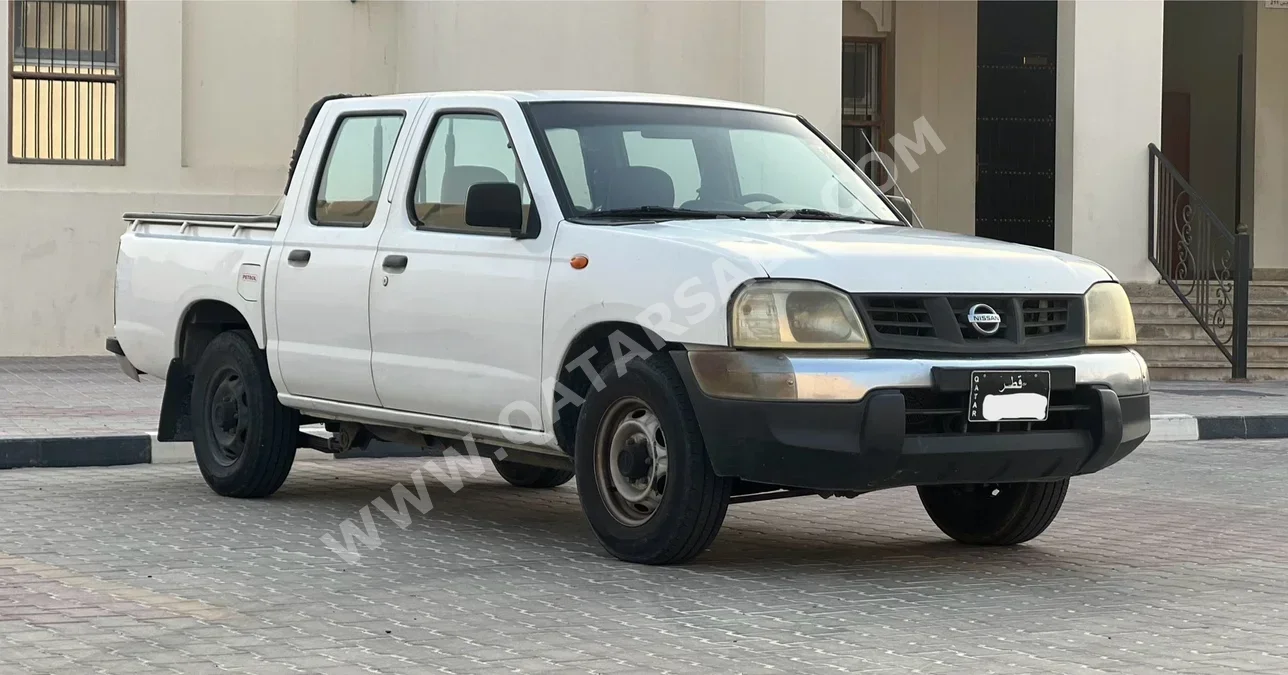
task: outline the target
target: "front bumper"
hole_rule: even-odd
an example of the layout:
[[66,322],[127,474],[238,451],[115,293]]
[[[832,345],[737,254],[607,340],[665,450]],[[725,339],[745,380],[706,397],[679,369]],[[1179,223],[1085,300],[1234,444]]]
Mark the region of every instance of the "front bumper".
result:
[[[770,485],[826,491],[859,492],[911,485],[1048,481],[1095,472],[1114,464],[1139,447],[1150,431],[1148,369],[1133,350],[1117,349],[1042,356],[978,359],[899,359],[777,354],[753,357],[774,360],[775,386],[756,385],[758,391],[792,391],[791,400],[758,398],[712,384],[709,351],[673,352],[674,361],[685,383],[716,474]],[[986,368],[1052,370],[1052,413],[1045,423],[965,424],[964,417],[969,370]]]

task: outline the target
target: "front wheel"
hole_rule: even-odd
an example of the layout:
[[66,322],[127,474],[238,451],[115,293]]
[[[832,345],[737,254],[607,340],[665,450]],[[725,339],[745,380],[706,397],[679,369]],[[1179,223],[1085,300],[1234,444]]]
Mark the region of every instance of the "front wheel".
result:
[[195,455],[202,476],[213,491],[224,496],[250,498],[269,496],[281,486],[290,472],[297,448],[299,412],[280,405],[263,351],[258,348],[251,333],[246,330],[234,330],[216,336],[201,355],[195,368],[191,404]]
[[623,561],[655,565],[688,562],[707,548],[720,529],[730,499],[732,479],[717,477],[710,464],[699,428],[682,382],[664,353],[618,365],[611,364],[599,373],[604,387],[591,390],[579,415],[574,456],[579,499],[596,537],[608,552]]
[[1069,483],[1067,478],[1059,481],[1018,483],[923,486],[917,488],[923,505],[934,523],[949,537],[966,544],[1005,546],[1020,544],[1037,537],[1054,521],[1066,496]]

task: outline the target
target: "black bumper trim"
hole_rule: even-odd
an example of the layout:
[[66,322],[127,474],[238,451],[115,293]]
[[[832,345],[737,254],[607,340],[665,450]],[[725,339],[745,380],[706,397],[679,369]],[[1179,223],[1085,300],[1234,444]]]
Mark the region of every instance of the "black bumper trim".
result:
[[777,486],[828,491],[868,491],[914,485],[1043,481],[1096,472],[1118,462],[1141,445],[1150,430],[1149,395],[1122,397],[1107,389],[1081,389],[1079,395],[1092,411],[1080,417],[1078,428],[1066,430],[993,433],[911,435],[905,434],[905,396],[899,390],[875,390],[858,402],[751,401],[710,398],[698,388],[684,352],[674,352],[674,361],[686,384],[713,468],[718,475]]
[[106,340],[105,347],[107,351],[118,356],[124,357],[125,354],[118,340],[113,337],[108,337]]

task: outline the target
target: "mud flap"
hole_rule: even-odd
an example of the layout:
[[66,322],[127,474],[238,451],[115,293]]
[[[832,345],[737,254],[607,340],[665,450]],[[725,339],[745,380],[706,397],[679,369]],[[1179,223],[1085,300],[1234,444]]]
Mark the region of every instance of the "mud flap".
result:
[[193,436],[191,421],[191,394],[193,386],[193,373],[178,359],[173,359],[168,368],[159,421],[157,439],[162,442],[193,441]]

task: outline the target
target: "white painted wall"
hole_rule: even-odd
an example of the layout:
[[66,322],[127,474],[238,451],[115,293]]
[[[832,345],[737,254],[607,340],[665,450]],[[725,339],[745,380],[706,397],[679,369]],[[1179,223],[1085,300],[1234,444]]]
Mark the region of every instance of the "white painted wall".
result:
[[1161,122],[1163,34],[1163,0],[1101,0],[1059,3],[1057,77],[1056,248],[1100,262],[1125,281],[1154,281],[1158,275],[1147,259],[1148,143],[1160,144]]

